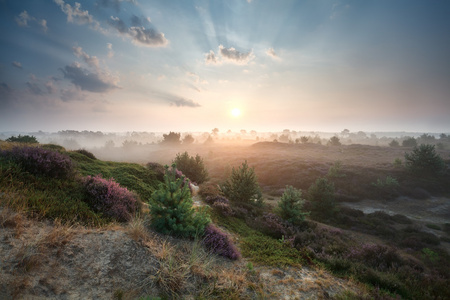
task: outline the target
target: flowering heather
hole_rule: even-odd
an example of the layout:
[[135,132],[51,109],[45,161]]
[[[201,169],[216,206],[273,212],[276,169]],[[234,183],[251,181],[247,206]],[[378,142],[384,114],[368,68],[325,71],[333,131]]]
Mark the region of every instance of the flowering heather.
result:
[[280,217],[272,213],[265,213],[261,216],[255,220],[255,227],[267,235],[279,239],[284,238],[288,238],[292,237],[295,233],[295,229],[292,225],[285,221]]
[[35,175],[42,175],[57,178],[66,178],[73,175],[73,164],[70,158],[58,152],[38,147],[14,147],[10,150],[1,151],[0,156],[2,156],[12,160],[20,164],[23,169]]
[[365,264],[381,271],[385,271],[391,269],[396,269],[404,263],[401,258],[395,249],[383,245],[373,244],[365,244],[360,247],[356,248],[352,248],[349,254],[348,253],[348,258],[354,260],[364,262]]
[[239,259],[241,255],[239,251],[235,246],[229,236],[214,225],[214,224],[210,223],[205,229],[204,240],[203,238],[203,243],[207,249],[211,252],[234,260]]
[[94,177],[88,176],[83,179],[83,184],[88,195],[88,203],[96,210],[102,212],[107,216],[111,217],[121,222],[129,221],[136,210],[137,201],[135,195],[126,188],[122,187],[112,179],[107,180],[98,175]]

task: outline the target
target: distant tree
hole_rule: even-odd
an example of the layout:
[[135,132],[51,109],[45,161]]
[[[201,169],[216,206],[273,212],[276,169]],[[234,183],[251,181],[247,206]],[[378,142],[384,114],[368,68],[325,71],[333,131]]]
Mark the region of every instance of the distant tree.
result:
[[6,139],[7,142],[11,142],[26,143],[38,143],[37,138],[33,136],[27,135],[21,136],[20,133],[17,137],[13,136],[9,137],[11,138]]
[[330,217],[337,211],[334,193],[335,193],[334,184],[330,182],[325,178],[319,178],[308,188],[308,197],[312,207],[312,211],[311,212],[313,217]]
[[281,217],[289,222],[293,224],[299,224],[304,221],[305,216],[309,214],[303,211],[303,206],[305,201],[302,197],[302,191],[295,188],[291,186],[286,186],[284,191],[278,204],[278,210]]
[[417,146],[417,142],[415,138],[413,137],[408,137],[402,141],[402,146],[405,147],[415,147]]
[[343,137],[348,137],[350,133],[351,132],[347,129],[343,129],[345,130],[342,130],[341,135]]
[[287,134],[283,134],[279,136],[278,140],[279,142],[288,143],[289,141],[289,135]]
[[163,134],[163,140],[161,143],[161,144],[166,145],[180,145],[181,143],[180,136],[181,138],[181,133],[170,132],[169,134]]
[[204,165],[203,159],[197,154],[196,156],[189,156],[188,152],[181,153],[183,154],[178,153],[173,161],[174,164],[176,164],[177,168],[193,182],[200,184],[208,180],[208,173]]
[[448,139],[446,138],[450,137],[445,134],[444,133],[440,134],[440,139],[443,140]]
[[206,140],[205,140],[204,144],[207,145],[213,144],[214,142],[213,138],[212,138],[210,134]]
[[393,139],[389,144],[390,147],[398,147],[399,146],[399,142],[397,140]]
[[247,132],[245,129],[241,129],[240,132],[243,136],[244,135],[248,133]]
[[138,142],[133,140],[125,140],[124,142],[123,140],[122,147],[126,150],[130,150],[137,147],[138,146]]
[[262,205],[262,194],[257,179],[254,168],[249,168],[247,161],[245,161],[242,166],[237,169],[233,167],[232,172],[230,176],[220,188],[225,197],[234,202],[238,203],[253,204]]
[[341,143],[338,137],[336,136],[334,136],[330,138],[327,144],[333,146],[340,146],[341,144]]
[[186,135],[183,139],[182,143],[185,145],[189,145],[193,143],[194,143],[195,140],[194,139],[192,135],[191,134],[187,134],[189,135]]
[[300,137],[300,139],[301,143],[305,144],[308,143],[309,139],[309,137],[305,136],[304,136]]
[[446,168],[446,166],[442,158],[436,152],[434,145],[423,144],[414,148],[411,153],[405,153],[405,166],[414,174],[423,176],[424,175],[436,176],[443,173]]
[[212,131],[212,135],[215,136],[217,136],[219,132],[219,129],[218,128],[214,128]]
[[115,147],[115,144],[113,140],[107,140],[104,145],[104,148],[109,149],[111,149]]

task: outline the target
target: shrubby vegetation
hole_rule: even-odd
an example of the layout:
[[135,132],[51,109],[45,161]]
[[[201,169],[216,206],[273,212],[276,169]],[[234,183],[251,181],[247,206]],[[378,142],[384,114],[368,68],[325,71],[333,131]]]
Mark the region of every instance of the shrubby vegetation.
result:
[[234,260],[239,259],[241,255],[239,251],[232,242],[231,237],[218,228],[214,224],[210,223],[205,229],[204,237],[203,239],[203,243],[207,249],[211,252]]
[[444,162],[442,158],[436,153],[435,146],[423,144],[419,146],[414,148],[411,153],[405,153],[405,166],[413,173],[417,175],[431,175],[435,176],[441,174],[445,171],[446,167]]
[[139,203],[135,195],[120,185],[112,179],[107,180],[98,175],[94,177],[90,176],[83,178],[83,184],[87,195],[86,200],[88,203],[95,211],[103,213],[105,216],[110,217],[120,222],[124,222],[129,221],[138,209],[139,207]]
[[181,133],[169,132],[169,134],[163,134],[163,141],[161,141],[161,144],[166,145],[172,145],[172,146],[176,145],[180,145],[181,143],[180,136],[181,138]]
[[173,163],[171,170],[167,165],[165,168],[164,182],[160,184],[159,188],[153,194],[149,202],[152,219],[152,227],[161,233],[184,237],[194,237],[197,235],[202,235],[206,226],[210,223],[209,217],[204,209],[200,209],[195,211],[189,189],[188,184],[184,184],[184,178],[180,178],[176,179],[176,165]]
[[176,157],[173,161],[174,164],[176,164],[178,170],[182,171],[185,176],[190,180],[196,184],[200,184],[208,180],[208,172],[204,165],[203,159],[197,154],[196,156],[189,156],[188,152],[185,152],[181,154],[180,153],[176,155]]
[[11,136],[10,138],[6,139],[7,142],[11,142],[26,143],[38,143],[38,141],[35,136],[26,135],[22,136],[20,134],[16,137],[17,136]]
[[310,187],[308,190],[308,198],[311,203],[311,213],[313,217],[323,218],[328,218],[332,216],[337,210],[334,193],[335,193],[334,184],[329,182],[327,178],[318,178]]
[[263,201],[261,192],[254,169],[249,167],[247,161],[246,161],[237,169],[233,167],[232,172],[230,176],[220,188],[223,194],[230,200],[237,203],[247,204],[262,205]]
[[56,178],[67,178],[73,176],[74,169],[72,161],[69,157],[58,152],[38,147],[21,147],[17,146],[9,150],[1,151],[0,155],[6,158],[14,161],[19,164],[23,169],[32,174],[40,176],[46,176]]
[[302,191],[297,189],[291,186],[287,186],[283,193],[279,202],[278,203],[278,209],[281,217],[289,222],[293,224],[299,224],[305,220],[305,216],[309,214],[303,211],[303,206],[305,201],[302,197]]

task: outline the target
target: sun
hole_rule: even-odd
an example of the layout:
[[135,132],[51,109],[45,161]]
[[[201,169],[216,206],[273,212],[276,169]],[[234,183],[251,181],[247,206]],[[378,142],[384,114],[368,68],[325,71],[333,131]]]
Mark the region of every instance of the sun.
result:
[[241,114],[241,110],[238,108],[233,108],[231,112],[231,115],[234,117],[239,117]]

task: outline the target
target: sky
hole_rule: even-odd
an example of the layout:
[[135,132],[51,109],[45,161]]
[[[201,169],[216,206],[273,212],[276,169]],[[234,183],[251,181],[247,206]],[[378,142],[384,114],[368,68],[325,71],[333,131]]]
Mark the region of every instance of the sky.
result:
[[0,0],[0,131],[31,131],[87,130],[111,132],[140,131],[165,132],[171,131],[184,132],[210,131],[217,127],[220,132],[245,130],[268,131],[284,130],[341,132],[344,128],[353,131],[381,131],[450,132],[450,1],[444,0],[285,0],[281,1],[251,0],[94,0],[87,1],[51,0]]

